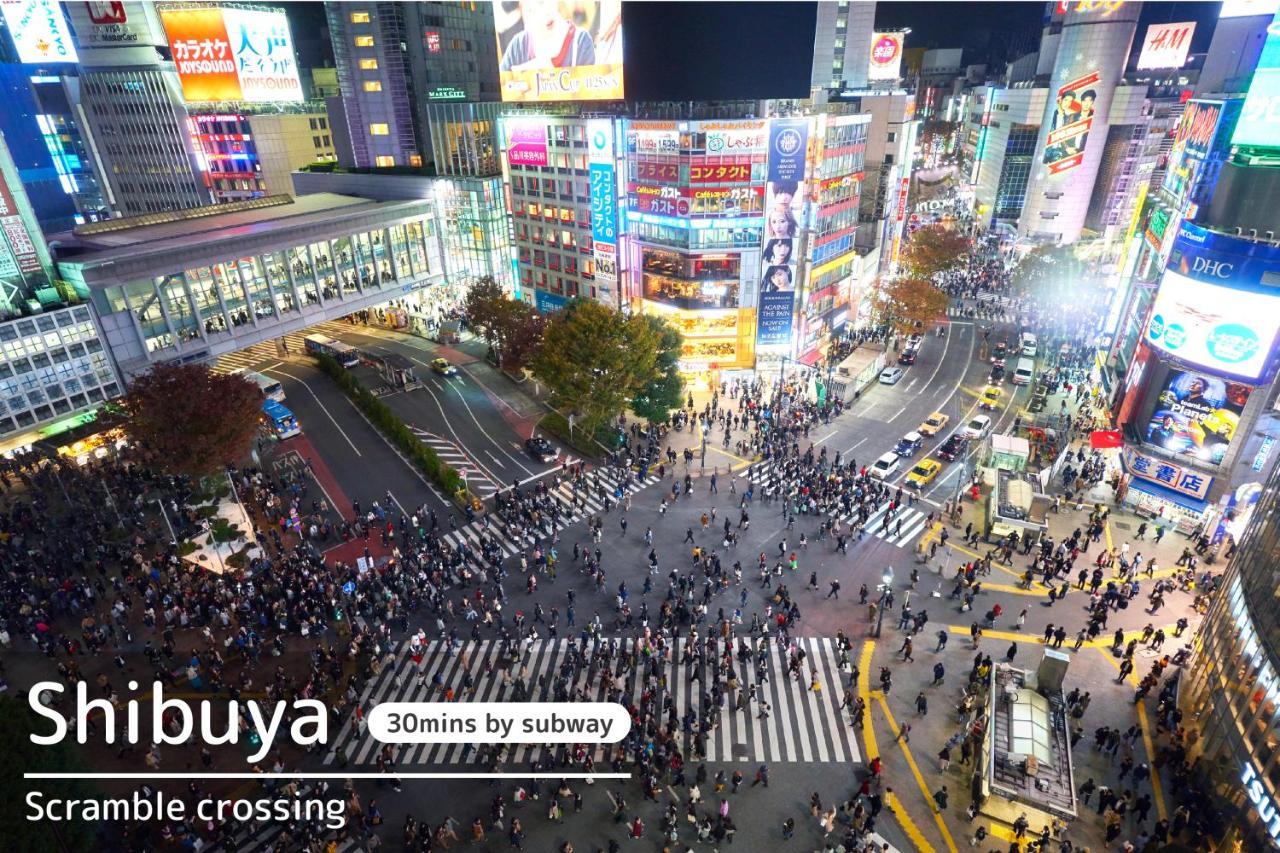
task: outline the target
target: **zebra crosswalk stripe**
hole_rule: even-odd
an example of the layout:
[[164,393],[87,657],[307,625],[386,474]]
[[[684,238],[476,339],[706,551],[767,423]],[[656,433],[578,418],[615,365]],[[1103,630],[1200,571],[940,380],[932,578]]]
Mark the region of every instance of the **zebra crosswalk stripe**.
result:
[[[766,679],[757,685],[761,699],[771,704],[771,715],[761,719],[758,705],[735,711],[736,693],[726,693],[723,708],[703,707],[711,692],[701,688],[713,675],[716,663],[709,659],[693,679],[697,658],[683,659],[690,642],[681,638],[672,644],[670,662],[661,666],[666,685],[662,698],[682,723],[675,737],[683,749],[692,749],[695,737],[682,731],[685,713],[709,711],[718,724],[706,736],[706,761],[829,762],[861,761],[847,713],[838,705],[844,682],[832,638],[811,638],[797,640],[806,655],[798,679],[789,675],[787,657],[774,643],[766,651]],[[446,641],[432,641],[422,646],[422,665],[414,665],[410,643],[398,643],[391,663],[384,667],[360,696],[365,711],[382,702],[438,700],[444,690],[453,688],[456,701],[499,701],[510,697],[503,676],[507,662],[500,660],[501,645],[487,639],[450,650]],[[554,683],[576,640],[538,640],[522,649],[513,669],[524,670],[530,701],[551,701]],[[392,745],[390,753],[395,766],[474,764],[479,750],[464,744],[424,744]],[[382,747],[367,730],[347,722],[325,763],[330,764],[344,751],[355,765],[375,764]],[[503,754],[508,763],[523,764],[547,756],[556,748],[540,743],[511,744]],[[636,703],[647,685],[638,672],[630,671],[622,684],[622,691]],[[600,673],[596,684],[585,694],[588,700],[603,701],[614,681],[612,673]],[[754,680],[754,659],[743,668],[742,691]],[[611,748],[602,744],[593,751],[598,761],[607,758]],[[464,694],[462,684],[469,673],[473,683],[472,692]],[[809,690],[811,673],[816,673],[821,690]],[[623,655],[633,647],[630,640],[618,644]]]

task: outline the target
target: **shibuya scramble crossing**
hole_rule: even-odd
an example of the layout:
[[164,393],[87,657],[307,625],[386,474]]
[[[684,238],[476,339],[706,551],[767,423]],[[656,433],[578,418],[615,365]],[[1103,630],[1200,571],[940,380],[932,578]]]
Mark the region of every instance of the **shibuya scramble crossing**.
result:
[[639,0],[209,3],[3,1],[0,15],[0,585],[1,846],[18,851],[535,851],[583,853],[793,850],[821,853],[1265,851],[1280,848],[1280,624],[1273,556],[1280,550],[1280,110],[1280,2],[643,2]]

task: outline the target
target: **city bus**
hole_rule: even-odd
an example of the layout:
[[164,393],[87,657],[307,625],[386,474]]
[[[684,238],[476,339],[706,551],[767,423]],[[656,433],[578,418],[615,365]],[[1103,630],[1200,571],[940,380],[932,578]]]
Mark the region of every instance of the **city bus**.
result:
[[262,406],[264,417],[270,427],[272,436],[278,440],[282,440],[300,434],[301,432],[297,419],[289,409],[277,401],[270,399],[264,399]]
[[255,371],[245,371],[240,375],[257,385],[264,398],[283,403],[286,398],[285,392],[280,382]]
[[307,352],[316,355],[327,355],[333,358],[341,365],[346,368],[352,367],[359,363],[359,353],[355,347],[320,334],[306,335],[304,341]]

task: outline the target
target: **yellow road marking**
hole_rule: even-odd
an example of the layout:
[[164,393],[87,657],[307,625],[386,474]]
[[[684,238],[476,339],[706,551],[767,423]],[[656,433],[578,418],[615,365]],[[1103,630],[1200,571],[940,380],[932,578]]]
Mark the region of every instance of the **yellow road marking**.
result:
[[[869,639],[864,642],[859,658],[859,671],[864,675],[859,680],[858,694],[865,704],[862,726],[865,760],[869,763],[880,755],[871,715],[872,700],[878,700],[883,704],[884,700],[883,693],[879,691],[871,692],[869,686],[871,668],[875,642]],[[934,853],[934,849],[918,828],[894,798],[892,802],[886,802],[886,806],[894,815],[916,849],[925,853]],[[926,794],[926,801],[932,804],[932,799]],[[887,706],[883,707],[888,717]]]
[[[1152,787],[1157,811],[1161,820],[1167,819],[1167,811],[1158,770],[1155,760],[1155,751],[1144,701],[1136,704],[1139,725],[1148,759],[1148,766],[1151,771],[1149,777]],[[1104,649],[1099,648],[1103,655],[1114,668],[1119,672],[1120,665],[1111,654]],[[1125,681],[1136,688],[1141,684],[1134,671],[1129,674]]]
[[747,465],[751,464],[749,460],[744,459],[744,458],[718,447],[708,444],[707,449]]
[[[985,556],[965,546],[951,543],[951,547],[955,550],[980,560]],[[1013,567],[1000,563],[998,563],[993,560],[991,566],[1005,572],[1017,578],[1021,578],[1021,573],[1017,572]]]
[[[932,794],[920,771],[906,742],[898,741],[908,765],[926,802],[929,806],[937,826],[950,853],[957,853],[957,848],[940,811],[936,809]],[[876,697],[896,739],[900,731],[885,698],[882,693]],[[923,838],[918,839],[913,836],[911,840],[924,850]],[[899,814],[898,809],[894,808],[895,815]],[[907,834],[911,835],[910,827]],[[895,802],[891,808],[897,805]]]

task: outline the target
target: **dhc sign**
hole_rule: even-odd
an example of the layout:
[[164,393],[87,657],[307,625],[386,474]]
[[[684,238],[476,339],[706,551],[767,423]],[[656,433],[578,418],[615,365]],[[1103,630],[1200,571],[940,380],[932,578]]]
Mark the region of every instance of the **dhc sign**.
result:
[[1241,778],[1248,798],[1252,802],[1259,817],[1266,826],[1268,832],[1273,839],[1280,839],[1280,813],[1271,797],[1267,794],[1263,783],[1251,763],[1246,763]]

